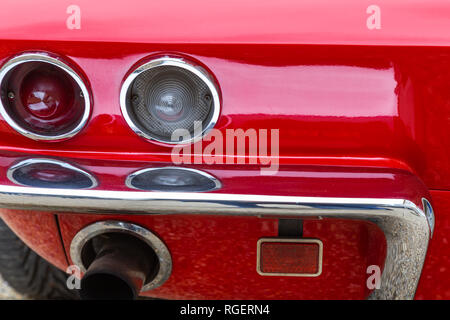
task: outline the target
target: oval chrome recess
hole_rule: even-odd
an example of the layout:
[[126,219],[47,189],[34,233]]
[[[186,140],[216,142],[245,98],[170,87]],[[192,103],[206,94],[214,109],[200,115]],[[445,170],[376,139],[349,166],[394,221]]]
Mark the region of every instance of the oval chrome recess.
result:
[[[205,192],[220,189],[222,186],[221,182],[215,177],[206,172],[191,168],[175,167],[160,167],[158,168],[150,168],[142,169],[132,173],[126,178],[125,183],[129,188],[148,191],[177,192]],[[157,178],[161,182],[158,186]],[[179,182],[184,183],[184,185],[180,184]],[[197,180],[198,184],[194,184]]]
[[93,238],[102,234],[115,232],[128,234],[136,237],[144,242],[153,249],[158,258],[159,264],[159,268],[158,272],[154,278],[143,286],[141,292],[147,291],[159,287],[169,278],[172,271],[172,260],[171,255],[166,245],[154,234],[148,230],[140,226],[125,222],[108,220],[110,221],[100,221],[92,224],[79,231],[72,240],[70,247],[70,256],[75,265],[77,265],[84,274],[88,267],[83,260],[82,255],[83,249],[88,242],[93,239]]
[[[205,69],[182,58],[166,57],[154,59],[139,66],[130,73],[123,82],[120,92],[120,105],[123,116],[129,127],[138,135],[150,141],[155,141],[166,144],[184,144],[193,143],[199,140],[209,132],[214,127],[218,120],[220,112],[221,106],[218,86],[215,83],[212,76],[207,73]],[[177,67],[190,72],[201,79],[211,92],[213,105],[212,114],[207,124],[202,124],[202,129],[199,135],[193,135],[190,139],[186,139],[181,141],[172,141],[162,140],[152,135],[135,123],[128,111],[128,98],[130,90],[134,81],[138,76],[147,71],[154,68],[168,66]]]
[[91,110],[91,102],[89,92],[84,82],[77,72],[59,59],[48,54],[39,52],[27,53],[16,56],[6,62],[0,69],[0,87],[2,86],[6,75],[13,69],[22,64],[30,62],[36,62],[47,63],[60,69],[70,76],[75,82],[79,86],[84,103],[84,108],[82,116],[76,126],[68,132],[56,135],[46,135],[38,134],[24,128],[15,121],[8,113],[1,99],[0,100],[0,113],[7,123],[17,132],[31,139],[36,140],[53,141],[64,140],[72,137],[79,133],[87,123]]
[[[24,160],[10,167],[7,171],[7,178],[15,184],[30,187],[68,189],[91,189],[96,187],[98,183],[95,177],[91,174],[68,163],[56,159],[38,158],[33,158]],[[45,170],[47,170],[47,177],[43,176],[43,178],[30,176],[30,173],[25,170],[34,170],[38,175],[40,170],[45,174]],[[60,177],[64,178],[68,181],[57,180],[58,177],[54,178],[52,175],[58,174],[57,170],[59,170]],[[53,170],[53,173],[48,173],[48,170]],[[55,181],[50,181],[52,177]]]

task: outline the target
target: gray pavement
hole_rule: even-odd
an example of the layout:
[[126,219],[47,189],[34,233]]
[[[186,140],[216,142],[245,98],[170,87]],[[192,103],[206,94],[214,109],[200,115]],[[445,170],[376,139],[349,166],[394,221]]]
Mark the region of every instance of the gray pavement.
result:
[[3,279],[0,274],[0,300],[15,300],[24,299],[24,297],[19,294],[12,289],[4,279]]

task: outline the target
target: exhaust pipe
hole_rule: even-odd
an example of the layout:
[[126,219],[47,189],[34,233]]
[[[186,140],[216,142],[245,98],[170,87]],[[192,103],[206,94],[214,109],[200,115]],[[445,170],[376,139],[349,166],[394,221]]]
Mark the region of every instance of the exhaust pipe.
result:
[[[107,221],[96,223],[80,231],[74,238],[71,245],[71,258],[85,273],[81,281],[80,298],[87,300],[127,300],[136,299],[140,292],[152,289],[160,285],[169,277],[171,270],[171,258],[166,246],[154,235],[149,231],[138,226],[114,221]],[[128,227],[126,232],[121,228]]]
[[127,235],[113,234],[106,234],[93,239],[93,247],[98,249],[96,257],[90,265],[81,281],[80,297],[83,299],[122,299],[129,300],[137,297],[147,279],[155,273],[158,263],[155,253],[150,250],[142,241]]

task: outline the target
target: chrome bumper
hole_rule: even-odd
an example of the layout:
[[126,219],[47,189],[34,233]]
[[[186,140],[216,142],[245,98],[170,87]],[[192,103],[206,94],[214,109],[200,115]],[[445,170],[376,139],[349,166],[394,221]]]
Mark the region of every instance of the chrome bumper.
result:
[[213,193],[187,193],[118,191],[50,189],[4,186],[0,186],[0,207],[39,210],[93,212],[91,213],[186,214],[244,215],[280,217],[357,219],[374,222],[383,230],[387,243],[387,254],[381,280],[381,288],[373,292],[370,298],[383,299],[413,299],[424,262],[429,240],[432,234],[434,222],[433,212],[427,200],[423,199],[422,208],[408,200],[392,199],[323,198],[305,197],[225,194]]
[[[125,187],[126,176],[134,170],[123,165],[106,172],[128,172],[122,176],[118,173],[115,181],[108,180],[111,185],[102,184],[102,174],[105,170],[105,162],[97,166],[86,165],[100,183],[91,189],[65,189],[18,186],[5,179],[5,184],[0,178],[0,207],[6,208],[48,211],[58,211],[105,214],[186,214],[223,215],[271,217],[287,217],[333,219],[355,219],[373,222],[384,232],[387,245],[387,254],[381,278],[381,288],[372,292],[370,299],[412,299],[415,293],[434,226],[434,215],[429,201],[430,197],[423,183],[409,172],[399,171],[385,173],[379,170],[367,175],[367,169],[345,172],[340,168],[330,173],[319,167],[317,177],[313,169],[291,168],[281,172],[279,176],[259,177],[257,182],[249,180],[256,175],[250,171],[208,167],[208,172],[223,181],[222,189],[211,192],[178,192],[138,191]],[[245,193],[237,194],[233,191],[245,182]],[[333,192],[329,191],[327,174],[333,182]],[[9,159],[6,167],[12,166]],[[282,179],[288,183],[278,183]],[[341,197],[342,193],[350,196]]]

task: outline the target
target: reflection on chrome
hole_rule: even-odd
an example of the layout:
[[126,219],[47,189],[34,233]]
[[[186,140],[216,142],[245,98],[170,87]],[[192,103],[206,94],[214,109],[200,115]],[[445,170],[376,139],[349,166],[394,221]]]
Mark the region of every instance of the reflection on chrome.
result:
[[403,199],[375,198],[337,198],[315,197],[277,196],[242,194],[179,192],[108,191],[104,190],[77,190],[30,188],[0,185],[0,207],[27,209],[42,209],[42,207],[57,211],[130,214],[203,214],[272,217],[286,217],[336,219],[353,219],[369,221],[374,223],[385,233],[387,249],[385,263],[381,279],[381,288],[371,293],[369,299],[413,299],[424,263],[431,232],[429,221],[435,220],[426,217],[433,214],[432,209],[425,213],[421,204],[416,204],[409,200]]
[[158,168],[150,168],[139,170],[129,175],[126,179],[125,184],[130,188],[141,190],[152,191],[183,192],[202,192],[216,190],[221,188],[221,184],[219,180],[208,173],[196,169],[177,167],[162,167]]
[[[212,178],[216,186],[220,186],[219,181],[208,174],[192,169],[172,167],[143,169],[130,174],[126,180],[130,188],[146,188],[151,191],[133,190],[108,190],[97,188],[93,190],[74,190],[53,181],[44,187],[42,181],[52,180],[52,175],[47,172],[37,174],[39,183],[33,182],[39,187],[28,187],[32,184],[19,178],[30,175],[30,164],[39,164],[33,167],[38,171],[50,163],[59,168],[75,169],[77,173],[87,177],[85,172],[66,163],[48,159],[30,159],[13,166],[8,172],[9,179],[20,184],[27,182],[27,187],[0,184],[0,207],[27,210],[39,210],[77,212],[96,214],[165,214],[249,216],[279,218],[332,219],[352,219],[373,222],[384,232],[386,243],[386,256],[381,278],[381,287],[370,294],[369,299],[413,299],[422,269],[435,222],[434,215],[429,193],[418,179],[406,180],[402,178],[395,182],[400,188],[405,181],[412,181],[409,187],[418,192],[400,197],[394,192],[386,192],[385,197],[343,197],[297,196],[287,190],[288,195],[278,195],[259,193],[254,187],[254,182],[248,181],[251,193],[243,194],[239,192],[232,193],[232,188],[223,188],[217,192],[187,192],[186,187],[197,180],[157,173],[164,169],[169,173],[177,172],[203,174],[207,181]],[[167,191],[158,191],[150,190],[156,185],[165,187]],[[359,187],[359,182],[355,179],[351,179],[354,187]],[[265,187],[272,187],[268,182]],[[302,189],[297,192],[302,195]]]
[[16,184],[30,187],[47,188],[74,189],[88,189],[96,187],[98,184],[93,175],[68,163],[59,160],[42,158],[33,158],[24,160],[10,167],[7,172],[7,176],[10,181]]

